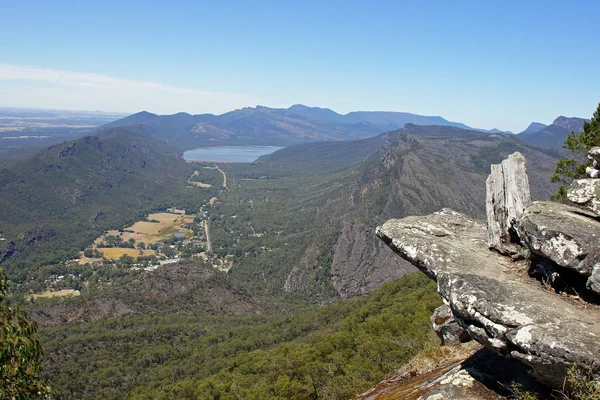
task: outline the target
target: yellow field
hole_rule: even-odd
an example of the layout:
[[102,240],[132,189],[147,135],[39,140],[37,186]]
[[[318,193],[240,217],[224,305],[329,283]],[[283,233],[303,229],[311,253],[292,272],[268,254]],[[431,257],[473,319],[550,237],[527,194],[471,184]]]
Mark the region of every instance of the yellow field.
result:
[[154,255],[156,251],[152,250],[143,250],[127,248],[97,248],[97,250],[103,253],[104,258],[109,259],[114,259],[119,258],[126,254],[131,257],[136,258],[140,256],[140,254],[147,256]]
[[45,298],[51,297],[70,296],[79,296],[80,294],[81,293],[77,290],[71,289],[61,289],[63,290],[53,291],[45,291],[41,293],[37,294],[33,294],[25,297],[28,299]]
[[138,221],[130,227],[124,228],[124,230],[133,231],[133,233],[129,232],[119,232],[115,230],[108,231],[107,234],[102,236],[95,241],[96,246],[103,241],[106,235],[120,236],[124,241],[128,241],[132,237],[137,243],[141,242],[150,245],[159,241],[178,232],[187,233],[192,232],[182,226],[193,222],[194,215],[185,215],[182,213],[156,213],[150,214],[147,218],[148,221],[155,220],[159,222]]

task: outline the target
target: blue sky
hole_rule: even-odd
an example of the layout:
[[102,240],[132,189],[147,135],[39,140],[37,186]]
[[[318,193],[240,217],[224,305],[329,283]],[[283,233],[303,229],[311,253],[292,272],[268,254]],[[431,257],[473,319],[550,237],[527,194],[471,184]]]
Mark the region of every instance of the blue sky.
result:
[[330,108],[341,113],[357,110],[401,111],[440,116],[476,127],[522,130],[532,121],[549,123],[559,115],[590,117],[600,100],[599,1],[472,1],[195,1],[185,2],[131,1],[75,2],[49,1],[37,2],[0,0],[0,106],[39,107],[134,112],[144,109],[158,113],[185,111],[192,113],[220,113],[245,106],[285,107],[297,103]]

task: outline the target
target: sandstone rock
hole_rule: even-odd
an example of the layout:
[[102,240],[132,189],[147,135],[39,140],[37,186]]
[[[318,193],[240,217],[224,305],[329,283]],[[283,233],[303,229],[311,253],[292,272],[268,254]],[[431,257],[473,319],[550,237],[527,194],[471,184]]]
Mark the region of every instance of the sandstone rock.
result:
[[503,253],[516,253],[519,245],[513,244],[516,240],[510,235],[514,233],[514,224],[524,210],[531,202],[529,182],[526,170],[526,162],[524,156],[517,151],[499,164],[491,165],[491,173],[486,182],[486,209],[488,225],[488,246]]
[[598,215],[600,215],[600,180],[596,179],[580,179],[578,180],[574,180],[567,191],[567,199],[572,203],[577,206],[586,208]]
[[518,224],[518,229],[523,242],[535,254],[551,260],[560,266],[575,270],[580,274],[587,277],[591,276],[594,266],[600,262],[600,224],[596,219],[596,215],[564,204],[549,202],[535,202],[525,210]]
[[470,341],[472,339],[467,332],[457,323],[452,314],[450,307],[446,305],[442,305],[436,309],[430,318],[430,322],[434,330],[440,339],[442,345],[453,345]]
[[515,267],[528,268],[527,262],[515,263],[488,248],[486,226],[481,222],[450,210],[443,210],[432,215],[388,221],[377,229],[377,235],[402,256],[437,281],[439,292],[451,309],[455,319],[476,340],[491,349],[519,360],[530,366],[535,376],[547,384],[556,387],[560,386],[567,369],[574,364],[591,370],[596,379],[600,378],[600,313],[594,310],[583,310],[552,292],[544,289],[537,282],[515,279]]

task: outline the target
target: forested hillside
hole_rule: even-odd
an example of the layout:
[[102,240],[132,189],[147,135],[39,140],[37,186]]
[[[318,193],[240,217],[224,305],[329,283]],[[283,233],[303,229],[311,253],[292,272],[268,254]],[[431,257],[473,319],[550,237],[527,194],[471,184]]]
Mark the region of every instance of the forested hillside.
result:
[[[106,229],[117,229],[154,209],[170,207],[177,198],[183,207],[186,203],[185,181],[194,169],[169,147],[154,139],[123,129],[109,129],[100,134],[53,146],[0,172],[0,233],[5,240],[0,242],[0,262],[12,279],[23,280],[26,274],[44,265],[62,262],[69,258],[77,258],[77,253],[82,250]],[[196,198],[189,198],[189,203],[201,205],[202,201]]]
[[[286,312],[248,313],[240,316],[224,310],[201,314],[175,313],[124,316],[120,318],[84,324],[69,324],[42,329],[45,352],[44,377],[52,382],[61,399],[238,399],[267,399],[271,398],[302,399],[324,398],[333,399],[348,399],[394,371],[430,342],[429,315],[441,303],[433,285],[423,274],[416,274],[385,285],[370,296],[351,299],[323,308],[290,309]],[[174,293],[173,297],[185,304],[187,299]]]

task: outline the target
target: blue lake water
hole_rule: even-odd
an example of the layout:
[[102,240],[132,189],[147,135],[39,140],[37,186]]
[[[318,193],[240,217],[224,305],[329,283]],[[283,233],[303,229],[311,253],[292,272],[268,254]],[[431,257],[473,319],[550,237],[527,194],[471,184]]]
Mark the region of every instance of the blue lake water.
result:
[[247,163],[256,161],[260,156],[272,153],[277,150],[282,149],[282,147],[270,146],[221,146],[219,147],[207,147],[188,150],[183,153],[183,156],[186,161],[198,161],[221,162],[243,162]]

